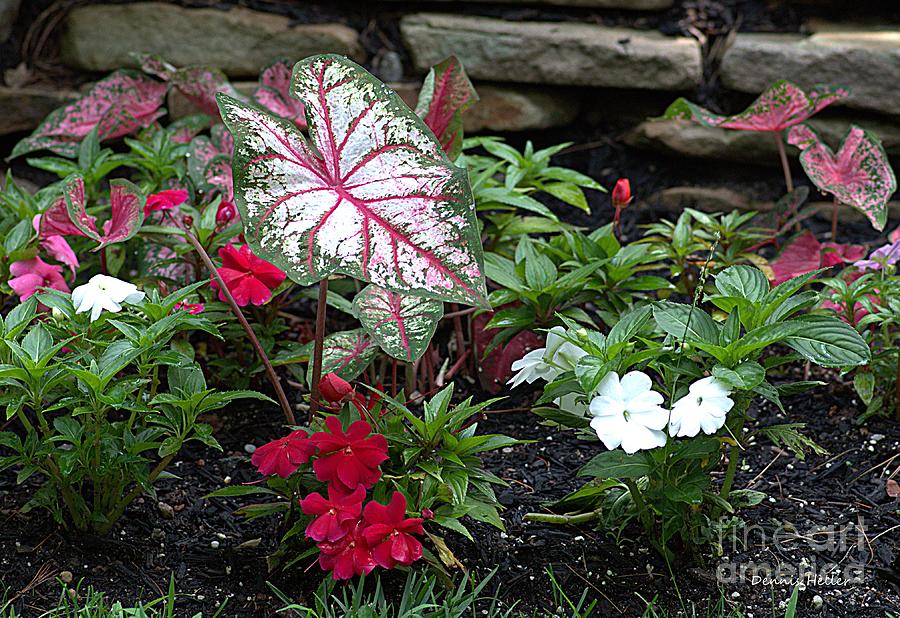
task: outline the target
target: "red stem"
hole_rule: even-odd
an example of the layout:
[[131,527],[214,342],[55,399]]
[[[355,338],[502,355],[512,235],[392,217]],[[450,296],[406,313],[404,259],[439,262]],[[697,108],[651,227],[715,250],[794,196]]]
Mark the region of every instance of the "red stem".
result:
[[831,242],[836,242],[839,201],[835,196],[834,200],[832,212],[832,221],[831,238]]
[[319,286],[319,291],[316,310],[316,321],[313,364],[311,382],[310,418],[314,416],[318,410],[319,404],[319,383],[321,378],[323,343],[325,331],[325,321],[327,306],[327,299],[328,279],[321,279]]

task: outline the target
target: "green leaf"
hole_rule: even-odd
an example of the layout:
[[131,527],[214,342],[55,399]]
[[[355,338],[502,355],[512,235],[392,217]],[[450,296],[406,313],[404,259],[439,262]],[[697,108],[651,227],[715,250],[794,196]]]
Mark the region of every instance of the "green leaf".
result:
[[820,315],[802,315],[790,322],[800,325],[800,331],[785,340],[788,345],[812,362],[824,367],[843,367],[864,365],[870,362],[871,358],[870,348],[854,328],[836,317]]
[[683,341],[692,342],[697,341],[715,345],[718,341],[719,327],[705,311],[692,305],[672,303],[667,301],[659,301],[653,307],[653,315],[658,327],[677,341]]
[[644,453],[629,455],[619,449],[601,453],[596,456],[578,472],[578,476],[591,476],[599,478],[633,479],[647,476],[652,470]]
[[607,356],[611,358],[617,356],[632,338],[640,332],[649,320],[653,311],[649,305],[645,305],[631,311],[620,317],[619,321],[611,328],[606,340]]
[[728,267],[715,277],[715,286],[722,295],[745,299],[755,304],[762,300],[769,290],[769,284],[765,275],[756,267],[741,265]]

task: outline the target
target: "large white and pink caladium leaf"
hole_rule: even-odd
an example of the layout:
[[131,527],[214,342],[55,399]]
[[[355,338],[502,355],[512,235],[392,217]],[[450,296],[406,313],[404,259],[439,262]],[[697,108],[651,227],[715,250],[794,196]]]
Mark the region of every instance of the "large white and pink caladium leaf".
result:
[[451,56],[431,68],[422,86],[415,111],[435,134],[450,159],[455,160],[462,150],[463,138],[463,126],[462,113],[470,106],[478,101],[478,96],[461,63],[455,56]]
[[[63,203],[58,200],[44,215],[42,222],[47,221],[47,227],[41,229],[54,230],[61,234],[86,236],[99,244],[93,251],[98,251],[108,245],[123,242],[133,237],[139,230],[143,221],[143,206],[147,198],[135,184],[123,179],[110,180],[110,201],[111,217],[104,223],[102,235],[98,230],[95,217],[87,214],[83,180],[81,177],[75,177],[67,183],[62,197]],[[61,207],[64,207],[73,228],[62,223]]]
[[439,321],[443,315],[443,303],[439,301],[391,291],[375,285],[368,285],[357,294],[353,302],[354,312],[363,327],[386,353],[395,358],[408,362],[414,361],[422,356],[433,336]]
[[482,251],[466,169],[454,167],[429,129],[394,92],[352,61],[336,55],[321,55],[298,62],[293,73],[292,94],[304,102],[310,127],[311,144],[292,123],[220,94],[219,99],[223,119],[235,138],[234,175],[235,199],[245,226],[245,235],[254,252],[281,267],[294,281],[307,286],[338,272],[393,290],[443,300],[486,306]]
[[279,58],[261,70],[259,81],[259,85],[253,93],[253,99],[261,106],[279,116],[293,121],[300,129],[307,129],[307,124],[304,104],[290,95],[292,72],[292,64],[285,58]]
[[788,142],[800,148],[800,161],[809,178],[820,190],[831,194],[842,203],[849,205],[863,213],[878,231],[882,231],[887,223],[889,200],[897,188],[897,181],[880,140],[859,126],[852,125],[842,140],[836,153],[829,148],[809,125],[803,124],[792,128],[788,135]]
[[353,380],[363,372],[372,360],[377,350],[376,343],[361,329],[348,330],[328,335],[323,341],[322,368],[322,374],[335,373],[346,380]]
[[77,154],[79,143],[97,126],[99,140],[112,139],[128,135],[148,126],[165,113],[162,108],[167,86],[138,73],[122,70],[113,73],[97,83],[83,96],[72,103],[59,108],[50,113],[31,135],[23,139],[14,147],[11,157],[16,157],[33,151],[46,149],[67,157],[73,157]]
[[730,129],[756,131],[780,131],[804,121],[832,103],[850,95],[848,88],[839,87],[815,86],[807,92],[794,84],[785,80],[779,80],[774,83],[755,100],[749,107],[739,114],[728,116],[718,115],[683,98],[678,99],[665,111],[664,118],[689,118],[704,126]]

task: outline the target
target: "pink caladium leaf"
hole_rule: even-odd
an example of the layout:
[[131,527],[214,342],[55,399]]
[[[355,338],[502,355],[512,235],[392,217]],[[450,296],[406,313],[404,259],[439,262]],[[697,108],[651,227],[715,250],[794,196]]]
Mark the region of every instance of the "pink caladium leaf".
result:
[[210,130],[210,136],[198,136],[191,141],[188,154],[188,172],[191,179],[198,187],[207,182],[207,168],[213,159],[221,156],[226,157],[229,162],[233,154],[234,144],[233,139],[223,124],[217,124]]
[[195,114],[180,119],[170,124],[167,130],[170,136],[171,141],[178,144],[190,144],[195,137],[209,125],[209,117],[204,114]]
[[665,111],[664,118],[685,118],[692,119],[704,126],[740,130],[778,132],[802,122],[832,103],[849,96],[850,92],[847,88],[818,85],[806,92],[794,84],[785,80],[778,80],[765,91],[746,109],[741,113],[731,116],[718,115],[683,98],[678,99]]
[[863,213],[878,231],[882,231],[887,223],[889,200],[897,188],[896,178],[880,141],[861,127],[853,124],[842,140],[836,153],[829,148],[809,125],[803,124],[792,128],[788,135],[788,142],[800,148],[800,161],[809,178],[820,190],[831,194],[842,203],[849,205]]
[[[44,239],[54,236],[88,236],[96,240],[99,236],[96,229],[95,219],[85,212],[81,220],[81,225],[76,225],[70,217],[67,202],[78,204],[84,204],[85,198],[83,178],[75,177],[64,186],[64,195],[60,196],[41,216],[39,238]],[[86,234],[82,228],[89,230]]]
[[377,347],[372,339],[361,329],[332,333],[323,340],[322,369],[322,374],[335,373],[347,381],[352,380],[359,376],[366,368],[374,357]]
[[215,68],[199,66],[180,68],[175,67],[156,55],[138,55],[143,71],[158,77],[183,94],[198,110],[214,118],[218,118],[219,112],[215,97],[220,92],[241,100],[246,99],[233,86],[223,72]]
[[205,182],[204,186],[204,190],[216,191],[221,195],[223,200],[229,202],[234,202],[233,173],[231,158],[224,156],[217,156],[209,163],[204,171]]
[[292,97],[290,93],[292,70],[290,62],[284,58],[279,58],[263,69],[260,74],[259,85],[253,93],[253,99],[262,107],[281,117],[291,120],[301,129],[307,129],[305,108],[302,102]]
[[85,95],[72,103],[59,108],[49,114],[33,133],[19,142],[10,156],[14,157],[38,150],[47,149],[63,156],[73,157],[77,154],[79,142],[97,126],[100,140],[119,138],[148,126],[164,113],[163,106],[167,86],[140,74],[127,71],[117,71],[94,85]]
[[320,55],[298,62],[293,73],[292,94],[305,102],[312,144],[291,123],[225,96],[219,96],[223,119],[235,138],[234,177],[235,199],[245,226],[245,236],[256,252],[282,268],[295,282],[308,286],[334,273],[342,273],[396,291],[437,299],[487,306],[482,251],[466,170],[453,166],[429,129],[393,91],[350,60],[336,55]]
[[435,300],[390,291],[375,285],[369,285],[357,294],[353,302],[354,312],[365,330],[388,355],[406,362],[411,362],[420,358],[427,348],[430,341],[443,314],[443,303]]
[[415,111],[435,134],[450,159],[455,160],[462,150],[463,134],[462,112],[478,101],[478,96],[461,63],[454,55],[450,57],[431,68],[422,86]]
[[104,223],[102,236],[98,231],[95,218],[87,213],[82,177],[75,177],[67,184],[64,197],[69,220],[79,232],[74,235],[86,236],[99,244],[93,251],[97,251],[111,244],[123,242],[133,237],[138,231],[144,219],[143,207],[146,198],[137,186],[125,179],[115,179],[110,181],[110,203],[111,215],[109,220]]
[[820,243],[810,230],[805,232],[785,246],[778,258],[771,262],[772,282],[776,285],[793,278],[821,268],[834,266],[855,261],[865,255],[866,250],[864,246],[834,243]]

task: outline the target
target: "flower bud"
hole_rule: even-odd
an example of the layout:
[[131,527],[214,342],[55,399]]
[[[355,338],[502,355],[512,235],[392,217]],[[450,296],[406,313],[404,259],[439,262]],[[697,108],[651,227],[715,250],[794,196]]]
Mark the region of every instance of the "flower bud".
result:
[[423,508],[421,511],[421,517],[424,519],[433,519],[435,515],[434,514],[434,513],[431,509],[427,508]]
[[319,391],[322,398],[326,401],[332,403],[338,403],[343,401],[352,397],[354,390],[348,382],[337,375],[333,373],[327,373],[321,380],[319,384]]
[[624,209],[633,199],[631,192],[630,183],[627,178],[620,178],[617,181],[611,195],[613,206],[618,209]]

